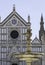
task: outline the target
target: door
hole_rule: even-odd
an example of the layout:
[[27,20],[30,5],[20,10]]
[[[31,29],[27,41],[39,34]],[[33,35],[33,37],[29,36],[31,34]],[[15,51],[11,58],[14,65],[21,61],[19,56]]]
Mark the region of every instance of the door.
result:
[[17,63],[13,63],[12,65],[17,65]]

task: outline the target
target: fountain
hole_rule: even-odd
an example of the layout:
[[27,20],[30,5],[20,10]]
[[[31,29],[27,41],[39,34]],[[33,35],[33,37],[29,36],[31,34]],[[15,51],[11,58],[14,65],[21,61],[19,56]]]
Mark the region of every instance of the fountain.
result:
[[30,27],[28,27],[27,32],[23,34],[26,35],[27,39],[26,41],[27,43],[27,51],[23,53],[23,52],[19,54],[18,53],[16,54],[17,53],[12,53],[11,56],[15,57],[13,58],[18,58],[19,60],[26,61],[27,65],[31,65],[31,62],[37,60],[42,57],[43,53],[32,53],[31,50],[30,45],[31,47],[31,37],[32,35]]

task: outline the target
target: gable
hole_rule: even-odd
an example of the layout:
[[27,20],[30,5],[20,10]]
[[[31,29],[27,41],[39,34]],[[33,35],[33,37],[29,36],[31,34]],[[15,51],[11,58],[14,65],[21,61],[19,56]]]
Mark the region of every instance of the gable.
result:
[[36,36],[32,42],[32,44],[40,44],[40,42],[38,38]]
[[[2,21],[2,23],[0,24],[1,25],[5,27],[5,26],[26,26],[27,25],[27,22],[17,12],[14,12],[15,11],[12,12]],[[14,19],[15,21],[13,21]],[[13,22],[12,22],[13,21]]]
[[5,24],[4,26],[25,26],[20,19],[18,19],[14,14]]

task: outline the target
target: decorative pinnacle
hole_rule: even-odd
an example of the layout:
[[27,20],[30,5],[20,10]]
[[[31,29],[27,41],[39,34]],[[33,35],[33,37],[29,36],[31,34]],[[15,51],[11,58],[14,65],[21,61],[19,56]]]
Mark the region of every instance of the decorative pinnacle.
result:
[[43,19],[43,14],[41,14],[41,20],[40,24],[43,25],[44,24]]
[[43,14],[41,14],[41,21],[43,21]]
[[28,22],[30,22],[30,16],[28,14]]
[[15,4],[13,4],[13,11],[15,11]]
[[0,23],[1,21],[1,15],[0,17]]

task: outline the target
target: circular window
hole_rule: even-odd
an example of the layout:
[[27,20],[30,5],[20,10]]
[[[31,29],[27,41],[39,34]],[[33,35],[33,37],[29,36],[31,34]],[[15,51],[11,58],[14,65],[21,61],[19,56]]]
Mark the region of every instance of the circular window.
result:
[[17,22],[17,20],[13,19],[12,21],[12,25],[13,23],[15,25]]
[[10,36],[14,39],[18,37],[19,33],[15,30],[13,30],[10,35],[12,35]]

